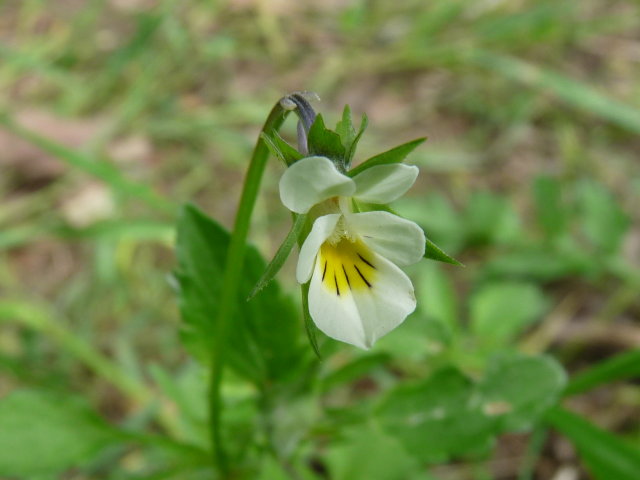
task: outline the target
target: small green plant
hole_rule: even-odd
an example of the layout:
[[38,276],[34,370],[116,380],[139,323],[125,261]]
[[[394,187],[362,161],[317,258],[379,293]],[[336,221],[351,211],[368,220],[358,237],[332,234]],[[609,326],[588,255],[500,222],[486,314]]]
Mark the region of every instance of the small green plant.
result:
[[[84,401],[71,395],[35,390],[17,390],[0,400],[0,475],[9,478],[50,478],[76,467],[91,478],[278,479],[433,479],[429,467],[458,459],[476,465],[489,456],[498,438],[505,433],[530,433],[519,477],[529,480],[549,429],[556,429],[574,444],[589,471],[599,480],[635,480],[640,469],[639,450],[562,406],[563,397],[580,394],[605,382],[640,375],[640,351],[634,350],[600,363],[570,380],[558,360],[518,341],[549,307],[538,286],[505,269],[499,257],[490,261],[468,303],[468,315],[462,312],[448,276],[426,259],[461,265],[425,236],[422,226],[452,252],[492,242],[502,244],[505,254],[533,258],[528,265],[545,280],[556,280],[566,272],[584,274],[587,279],[615,271],[634,286],[638,276],[620,266],[619,247],[627,226],[626,218],[604,192],[587,183],[576,185],[577,200],[583,208],[583,250],[568,227],[557,184],[545,177],[535,181],[534,194],[544,249],[534,248],[501,198],[479,193],[451,224],[439,226],[439,209],[452,208],[436,198],[402,199],[396,206],[408,219],[400,217],[388,204],[399,199],[414,183],[419,169],[402,162],[424,139],[414,140],[359,162],[355,150],[368,122],[365,116],[356,130],[347,106],[334,131],[311,108],[306,94],[294,93],[278,101],[266,120],[249,164],[233,230],[229,232],[193,204],[182,207],[177,223],[177,266],[173,280],[182,318],[180,339],[194,360],[177,376],[156,365],[151,368],[152,388],[122,372],[109,360],[34,309],[8,302],[0,303],[0,317],[14,317],[33,330],[49,332],[93,370],[107,377],[139,405],[137,415],[116,426],[104,420]],[[292,228],[269,264],[248,240],[252,213],[269,156],[280,159],[285,167],[278,187],[283,205],[292,212]],[[300,302],[274,278],[298,244],[299,252],[295,276],[301,290]],[[284,140],[277,132],[291,111],[299,117],[297,149]],[[581,259],[595,251],[606,253],[588,269],[580,270]],[[488,478],[479,466],[473,478]],[[416,288],[401,266],[416,278]],[[545,254],[559,261],[544,264]],[[357,384],[369,378],[374,386]]]

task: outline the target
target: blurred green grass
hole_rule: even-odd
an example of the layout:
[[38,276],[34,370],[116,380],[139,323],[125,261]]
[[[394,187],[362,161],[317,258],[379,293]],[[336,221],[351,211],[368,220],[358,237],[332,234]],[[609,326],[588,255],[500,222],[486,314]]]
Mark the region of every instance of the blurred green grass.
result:
[[[28,1],[0,3],[0,92],[0,208],[0,300],[5,323],[0,325],[0,396],[16,386],[41,384],[82,390],[115,419],[131,409],[130,399],[61,351],[60,335],[41,335],[15,327],[18,311],[39,306],[64,329],[72,331],[138,380],[149,378],[148,363],[158,363],[178,371],[186,360],[176,335],[179,319],[167,274],[173,269],[172,226],[179,204],[193,200],[228,227],[232,219],[246,163],[259,128],[272,103],[286,92],[305,89],[318,92],[324,101],[315,106],[333,121],[338,119],[343,103],[349,103],[356,117],[365,111],[371,120],[356,162],[379,150],[426,134],[430,140],[410,158],[422,167],[421,179],[404,207],[468,266],[466,270],[445,269],[452,282],[435,288],[454,291],[456,306],[435,304],[424,287],[425,307],[451,319],[466,315],[465,299],[487,279],[527,281],[550,307],[543,325],[559,311],[592,335],[563,335],[540,328],[526,345],[537,350],[554,347],[560,356],[574,361],[582,351],[594,356],[624,347],[636,337],[597,339],[611,322],[621,320],[638,335],[638,201],[640,109],[640,67],[638,62],[640,7],[636,2],[474,1],[339,2],[179,1]],[[266,256],[274,252],[290,221],[277,199],[278,164],[269,166],[251,236]],[[564,221],[547,217],[537,225],[536,180],[541,174],[555,179],[566,204]],[[577,246],[547,234],[557,221],[565,222],[578,243],[594,243],[591,252],[566,265],[558,260]],[[619,239],[599,238],[598,231],[620,228],[615,215],[631,215],[630,232]],[[610,241],[619,242],[620,256],[602,262]],[[552,242],[555,246],[546,271],[541,261]],[[440,267],[428,266],[422,275],[430,281]],[[608,203],[615,206],[599,212],[597,205]],[[388,350],[401,354],[390,338]],[[293,289],[294,281],[283,276],[283,283]]]

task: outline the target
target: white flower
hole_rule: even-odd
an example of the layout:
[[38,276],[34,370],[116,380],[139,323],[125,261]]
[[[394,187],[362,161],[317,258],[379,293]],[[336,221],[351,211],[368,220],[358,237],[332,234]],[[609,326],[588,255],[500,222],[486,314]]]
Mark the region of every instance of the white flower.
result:
[[293,212],[319,214],[300,250],[296,275],[299,283],[304,284],[311,279],[308,298],[310,316],[319,329],[332,338],[367,349],[378,339],[400,324],[415,309],[416,303],[412,282],[399,267],[417,263],[425,253],[425,237],[421,228],[413,222],[384,211],[352,212],[353,199],[366,203],[385,204],[398,198],[410,188],[418,174],[418,167],[399,164],[374,166],[351,178],[339,172],[331,161],[324,157],[309,157],[298,161],[286,170],[280,181],[280,194],[282,202]]

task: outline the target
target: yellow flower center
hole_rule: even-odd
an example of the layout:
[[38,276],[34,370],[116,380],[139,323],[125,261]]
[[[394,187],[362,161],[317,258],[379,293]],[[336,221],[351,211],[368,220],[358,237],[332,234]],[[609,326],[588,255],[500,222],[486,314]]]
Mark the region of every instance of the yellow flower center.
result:
[[373,254],[365,244],[359,240],[353,240],[347,237],[343,237],[337,242],[326,241],[320,248],[319,259],[323,285],[338,296],[348,295],[351,291],[372,288],[377,274],[376,268],[373,262]]

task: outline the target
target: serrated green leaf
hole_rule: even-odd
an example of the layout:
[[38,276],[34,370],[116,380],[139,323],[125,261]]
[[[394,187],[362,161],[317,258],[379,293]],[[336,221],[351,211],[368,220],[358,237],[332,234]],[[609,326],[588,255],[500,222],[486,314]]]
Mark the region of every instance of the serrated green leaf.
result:
[[553,427],[566,436],[575,446],[584,462],[596,480],[637,480],[640,469],[640,449],[637,445],[633,446],[614,435],[601,429],[587,420],[560,407],[557,407],[546,413],[545,418]]
[[426,140],[426,136],[403,144],[368,159],[348,172],[347,175],[352,177],[365,170],[374,166],[396,163],[400,163],[418,146]]
[[560,365],[550,356],[526,356],[518,354],[503,354],[497,356],[491,361],[483,379],[477,386],[477,396],[480,400],[484,413],[495,418],[497,422],[497,428],[501,431],[521,431],[531,429],[539,419],[544,412],[556,404],[566,384],[566,374]]
[[486,285],[475,293],[470,300],[470,317],[472,331],[484,343],[493,347],[507,343],[520,333],[528,326],[540,319],[548,307],[548,303],[537,285],[520,282],[494,282]]
[[308,133],[308,149],[310,155],[324,156],[335,162],[336,164],[344,166],[345,154],[345,148],[342,143],[340,136],[336,133],[326,128],[322,115],[318,114]]
[[[247,303],[247,297],[267,266],[255,248],[248,246],[246,255],[241,286],[239,290],[233,326],[230,332],[230,346],[227,350],[229,363],[240,375],[257,383],[282,377],[290,373],[299,362],[302,353],[298,340],[297,316],[290,300],[282,294],[276,282],[272,282],[264,288],[264,293]],[[178,222],[177,245],[178,269],[176,275],[179,285],[179,301],[181,313],[184,321],[181,335],[187,349],[198,359],[205,364],[209,363],[215,330],[214,326],[229,242],[229,235],[227,231],[195,207],[190,205],[183,208]]]
[[272,280],[281,268],[289,256],[293,247],[296,243],[301,232],[305,226],[307,218],[306,214],[297,215],[291,229],[264,272],[260,279],[252,290],[248,298],[249,301]]
[[37,475],[54,475],[72,467],[77,467],[92,460],[105,447],[124,443],[124,435],[118,432],[101,418],[83,401],[76,397],[64,396],[42,391],[16,391],[0,400],[0,476],[25,478]]

